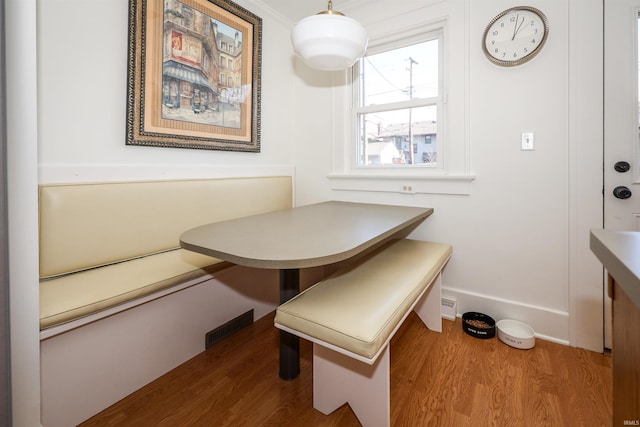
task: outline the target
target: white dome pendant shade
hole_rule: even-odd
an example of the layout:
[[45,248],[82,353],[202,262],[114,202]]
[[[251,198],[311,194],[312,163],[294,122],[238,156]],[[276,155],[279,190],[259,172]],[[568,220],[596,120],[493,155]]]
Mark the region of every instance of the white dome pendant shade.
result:
[[332,0],[328,1],[328,10],[303,19],[296,24],[292,31],[291,38],[295,53],[300,56],[309,67],[328,71],[344,70],[350,67],[365,54],[368,42],[368,36],[363,26],[353,19],[346,17],[340,12],[332,11]]

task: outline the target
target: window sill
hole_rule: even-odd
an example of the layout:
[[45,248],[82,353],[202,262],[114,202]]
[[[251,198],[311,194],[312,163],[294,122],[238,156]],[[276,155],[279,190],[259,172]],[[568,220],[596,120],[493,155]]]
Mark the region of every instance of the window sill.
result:
[[392,193],[413,194],[438,194],[461,195],[469,195],[471,191],[471,185],[477,176],[473,175],[435,175],[429,176],[407,175],[355,174],[330,174],[328,177],[332,190],[353,191],[384,192]]

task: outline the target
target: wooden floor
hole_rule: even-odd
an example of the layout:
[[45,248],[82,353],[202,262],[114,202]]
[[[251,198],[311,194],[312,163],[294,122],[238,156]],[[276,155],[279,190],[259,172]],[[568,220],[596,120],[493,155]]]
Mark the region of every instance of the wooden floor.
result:
[[[533,350],[519,350],[508,347],[497,339],[481,340],[469,336],[462,331],[460,322],[443,321],[443,334],[428,331],[413,312],[391,342],[391,414],[393,426],[608,426],[612,423],[612,360],[609,356],[538,340]],[[277,374],[278,337],[271,314],[223,341],[87,421],[83,426],[360,426],[348,405],[326,416],[312,408],[311,344],[301,341],[301,376],[290,382],[281,381]]]

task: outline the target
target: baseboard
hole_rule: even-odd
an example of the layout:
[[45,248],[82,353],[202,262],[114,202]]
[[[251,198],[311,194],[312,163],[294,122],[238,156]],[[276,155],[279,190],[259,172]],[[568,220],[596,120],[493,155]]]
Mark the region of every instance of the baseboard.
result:
[[518,320],[528,324],[534,329],[538,338],[570,346],[569,329],[569,312],[498,298],[449,287],[442,286],[442,295],[455,298],[457,306],[457,315],[470,311],[476,311],[489,315],[497,321],[504,319]]

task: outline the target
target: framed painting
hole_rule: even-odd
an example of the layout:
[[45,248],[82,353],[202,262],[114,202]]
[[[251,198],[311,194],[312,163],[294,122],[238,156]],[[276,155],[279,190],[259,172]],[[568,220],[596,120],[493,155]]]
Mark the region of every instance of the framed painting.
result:
[[135,145],[254,152],[260,152],[260,117],[261,53],[262,19],[228,0],[129,0],[129,32],[126,145]]

